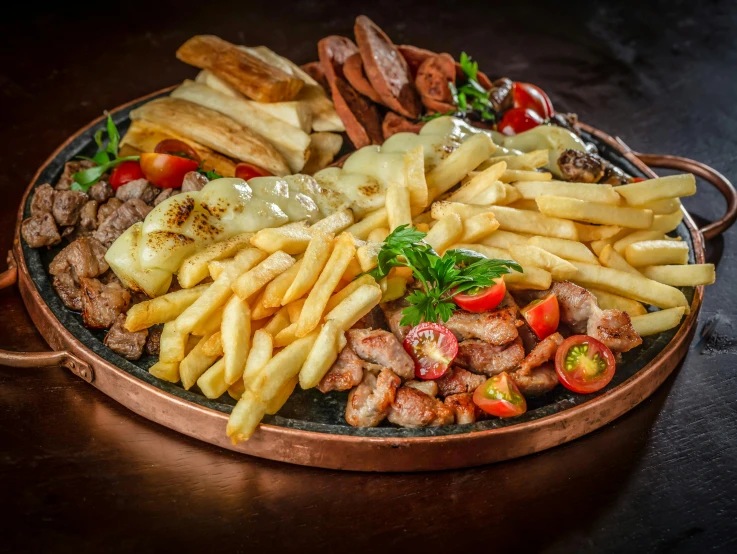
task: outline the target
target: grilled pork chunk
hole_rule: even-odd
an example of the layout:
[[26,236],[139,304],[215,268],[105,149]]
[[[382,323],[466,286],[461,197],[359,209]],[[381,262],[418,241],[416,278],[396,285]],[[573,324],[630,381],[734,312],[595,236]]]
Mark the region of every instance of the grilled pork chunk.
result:
[[330,391],[341,391],[348,390],[360,384],[363,378],[364,368],[365,362],[355,354],[352,348],[346,346],[342,351],[328,372],[323,378],[317,387],[321,392],[326,393]]
[[367,329],[352,329],[347,332],[348,348],[352,348],[360,359],[392,369],[394,373],[405,380],[414,378],[414,363],[395,336],[387,331],[380,329],[371,330]]
[[554,362],[548,362],[531,369],[527,374],[517,371],[510,373],[510,377],[515,383],[525,397],[542,396],[556,387],[559,381],[554,366]]
[[395,399],[388,414],[388,420],[397,425],[411,428],[433,426],[441,426],[453,423],[454,419],[454,412],[439,400],[428,395],[414,387],[403,386],[397,391]]
[[473,423],[483,416],[483,412],[473,401],[473,393],[469,392],[447,396],[444,401],[445,406],[451,409],[454,415],[456,424],[468,424]]
[[490,312],[476,313],[471,313],[460,310],[455,311],[451,317],[445,324],[454,334],[459,341],[470,339],[480,339],[490,344],[499,346],[507,344],[518,337],[517,327],[522,323],[517,320],[515,308],[506,308]]
[[504,371],[514,369],[523,359],[525,355],[521,339],[519,337],[507,345],[497,346],[475,339],[471,339],[460,342],[458,352],[455,363],[474,372],[492,376]]
[[401,379],[389,369],[385,368],[381,370],[378,377],[368,371],[364,372],[363,380],[349,395],[346,411],[346,421],[351,425],[357,427],[376,427],[388,414],[396,397],[397,390],[401,383]]
[[609,309],[611,310],[596,310],[588,320],[587,329],[587,334],[597,339],[615,352],[624,352],[628,351],[642,343],[642,339],[632,325],[630,317],[627,313],[617,310]]
[[486,377],[472,373],[460,367],[451,367],[443,376],[435,381],[438,387],[438,391],[439,395],[445,397],[458,394],[472,392],[486,381]]

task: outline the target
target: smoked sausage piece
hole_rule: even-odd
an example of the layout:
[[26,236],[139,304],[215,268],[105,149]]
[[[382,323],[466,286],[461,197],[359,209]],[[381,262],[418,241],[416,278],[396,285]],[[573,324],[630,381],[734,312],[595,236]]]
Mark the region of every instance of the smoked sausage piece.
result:
[[430,110],[446,112],[454,108],[452,94],[448,83],[455,83],[455,66],[452,57],[448,54],[440,54],[427,57],[418,68],[415,84],[424,105]]
[[414,122],[393,112],[387,112],[382,125],[382,128],[384,140],[397,133],[404,132],[418,133],[424,125],[424,122]]
[[349,57],[346,61],[343,67],[343,71],[346,79],[353,87],[358,92],[366,96],[376,103],[381,103],[381,99],[368,80],[364,72],[362,58],[358,52]]
[[356,150],[371,144],[381,144],[383,140],[380,117],[377,106],[366,97],[360,94],[342,77],[335,76],[331,87],[333,102],[337,113],[346,127],[346,131]]

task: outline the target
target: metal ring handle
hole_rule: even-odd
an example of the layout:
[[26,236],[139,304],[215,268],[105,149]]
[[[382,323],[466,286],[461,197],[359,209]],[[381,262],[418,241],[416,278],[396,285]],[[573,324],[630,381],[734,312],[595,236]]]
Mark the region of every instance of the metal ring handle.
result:
[[671,169],[675,169],[692,173],[714,185],[724,197],[727,203],[726,213],[719,219],[700,229],[705,240],[710,240],[726,231],[737,220],[737,192],[729,180],[723,175],[714,169],[700,162],[679,156],[646,154],[631,152],[647,166]]

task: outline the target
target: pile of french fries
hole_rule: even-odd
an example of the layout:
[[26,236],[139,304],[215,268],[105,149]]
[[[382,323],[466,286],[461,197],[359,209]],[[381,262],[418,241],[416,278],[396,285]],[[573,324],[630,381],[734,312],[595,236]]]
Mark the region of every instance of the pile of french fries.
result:
[[[689,265],[688,245],[665,234],[676,229],[683,216],[679,198],[696,192],[693,175],[679,175],[620,186],[561,182],[539,169],[549,162],[549,151],[541,150],[515,156],[495,156],[496,147],[486,134],[477,134],[469,139],[426,174],[422,145],[405,153],[403,171],[394,178],[386,193],[385,206],[356,221],[351,210],[339,210],[311,226],[300,222],[240,235],[212,245],[184,260],[177,274],[182,289],[131,307],[125,326],[131,332],[164,323],[159,360],[150,370],[153,375],[189,389],[196,384],[207,398],[218,398],[227,391],[237,402],[227,426],[227,435],[235,442],[249,439],[264,415],[278,412],[298,383],[304,389],[317,386],[346,344],[344,333],[377,304],[402,297],[411,275],[406,268],[396,268],[378,284],[367,272],[376,267],[381,243],[394,228],[408,223],[427,233],[426,241],[439,253],[451,248],[466,248],[490,257],[516,260],[525,271],[504,276],[510,289],[548,289],[553,281],[569,280],[588,288],[603,307],[626,311],[643,337],[676,327],[690,306],[679,287],[713,283],[713,264]],[[660,309],[648,312],[646,305]]]

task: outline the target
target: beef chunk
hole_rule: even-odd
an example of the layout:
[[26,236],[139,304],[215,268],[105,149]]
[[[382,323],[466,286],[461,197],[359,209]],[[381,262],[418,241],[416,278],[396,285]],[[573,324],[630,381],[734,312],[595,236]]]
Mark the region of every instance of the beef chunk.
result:
[[61,241],[61,237],[59,233],[53,216],[47,212],[42,212],[23,221],[21,225],[21,233],[25,241],[33,248],[39,248],[43,246],[49,246],[57,244]]
[[143,220],[152,208],[140,199],[133,199],[127,201],[115,212],[104,220],[94,235],[106,248],[109,248],[116,239],[133,224]]
[[70,272],[66,271],[54,276],[52,284],[57,293],[66,307],[76,311],[81,311],[83,308],[80,288],[73,278]]
[[151,185],[146,179],[138,179],[129,182],[119,187],[114,196],[119,200],[123,202],[133,199],[139,199],[148,204],[152,203],[160,191]]
[[115,198],[110,198],[107,202],[98,206],[97,219],[97,227],[100,227],[107,217],[108,217],[117,211],[123,204],[121,201]]
[[79,226],[83,229],[88,231],[95,230],[97,226],[97,218],[98,202],[95,200],[89,200],[83,207],[80,214],[80,222]]
[[116,320],[104,339],[104,344],[109,347],[113,351],[130,360],[136,360],[141,357],[148,334],[148,330],[143,330],[132,333],[127,331],[124,327],[126,316],[121,313]]
[[185,174],[181,189],[181,192],[192,192],[201,190],[210,180],[204,175],[196,171],[192,171]]
[[53,276],[68,272],[77,283],[82,278],[92,278],[100,275],[107,271],[109,267],[104,258],[107,249],[99,242],[93,238],[81,238],[76,240],[63,249],[54,259],[49,266],[49,271]]
[[98,279],[86,278],[80,278],[82,297],[83,316],[85,325],[91,328],[107,328],[111,326],[119,315],[128,309],[130,302],[130,295],[129,291],[117,283],[102,284]]
[[160,340],[162,332],[162,327],[155,327],[150,329],[145,345],[145,350],[147,354],[151,355],[158,356],[160,351]]
[[79,191],[63,190],[56,192],[52,210],[53,215],[56,221],[59,226],[74,226],[79,222],[81,210],[88,200],[86,193]]
[[104,203],[109,199],[113,197],[115,193],[109,183],[101,180],[95,184],[88,190],[88,194],[91,198],[95,200],[100,204]]
[[163,189],[157,196],[153,203],[155,207],[172,196],[178,194],[180,191],[173,189]]
[[55,187],[57,191],[65,191],[69,190],[73,181],[73,174],[97,165],[93,162],[85,160],[76,160],[66,163],[62,175],[57,183]]
[[46,212],[51,213],[53,208],[54,194],[54,189],[48,184],[44,184],[36,189],[31,204],[31,215],[37,215]]
[[413,428],[431,426],[442,426],[454,423],[454,412],[440,400],[432,397],[413,387],[402,386],[397,392],[388,414],[388,420],[392,423],[405,427]]

